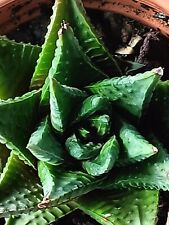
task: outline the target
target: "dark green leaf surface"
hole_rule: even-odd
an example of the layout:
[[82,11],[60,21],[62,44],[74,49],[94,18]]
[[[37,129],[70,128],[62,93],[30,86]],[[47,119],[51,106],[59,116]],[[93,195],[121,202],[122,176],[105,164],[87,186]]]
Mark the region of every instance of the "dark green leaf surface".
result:
[[78,114],[76,119],[77,121],[83,119],[84,119],[92,115],[97,112],[104,112],[111,113],[111,105],[107,98],[99,96],[100,95],[92,95],[94,96],[90,96],[84,100],[80,106],[79,105]]
[[40,183],[35,171],[32,170],[32,168],[24,164],[24,162],[20,160],[19,159],[12,151],[11,154],[0,178],[0,217],[6,217],[12,215],[17,215],[22,213],[27,212],[27,213],[32,210],[37,209],[37,205],[40,200],[42,197],[42,189],[40,185],[38,184]]
[[129,189],[135,187],[135,188],[144,189],[160,190],[168,191],[169,189],[169,181],[168,177],[169,171],[169,156],[162,148],[161,150],[158,146],[159,151],[156,155],[148,159],[143,161],[142,163],[140,162],[139,164],[126,167],[114,170],[114,176],[110,176],[109,180],[106,181],[107,185],[104,182],[104,188],[111,189],[115,188],[118,189],[126,188]]
[[98,187],[101,182],[104,178],[97,179],[83,172],[79,171],[73,171],[65,170],[60,168],[45,164],[44,162],[40,161],[39,163],[38,170],[39,176],[42,183],[43,188],[44,192],[44,198],[46,198],[50,200],[50,205],[62,204],[65,202],[78,197]]
[[92,142],[90,142],[86,144],[82,144],[77,138],[75,134],[71,135],[66,141],[66,148],[71,156],[78,160],[83,160],[92,158],[97,156],[97,155],[101,149],[102,145],[103,144],[99,143],[96,144]]
[[140,191],[132,190],[133,191],[113,192],[101,191],[97,191],[80,198],[78,201],[80,208],[86,213],[103,225],[124,225],[128,224],[133,225],[155,225],[156,223],[157,212],[158,204],[158,191],[154,191],[144,190]]
[[[69,25],[64,22],[63,22],[62,26],[59,32],[59,38],[57,42],[57,47],[55,51],[55,56],[52,62],[52,66],[49,71],[49,77],[55,78],[58,81],[62,84],[69,86],[80,88],[91,83],[91,82],[95,82],[106,78],[107,76],[95,67],[92,64],[89,58],[84,53],[79,45],[78,41],[74,35],[73,31]],[[42,103],[45,105],[49,94],[48,85],[49,87],[49,80],[47,79],[43,88],[42,95]]]
[[32,91],[20,97],[13,99],[4,100],[0,100],[0,143],[5,144],[9,149],[13,150],[28,163],[34,166],[35,160],[33,156],[26,148],[27,143],[32,132],[34,128],[37,118],[39,105],[40,91]]
[[132,163],[139,161],[141,161],[157,153],[158,151],[158,149],[150,143],[137,131],[135,127],[130,124],[129,124],[121,119],[120,120],[120,126],[118,131],[120,139],[121,147],[121,155],[117,163],[117,165],[124,165]]
[[82,91],[76,88],[73,88],[62,85],[54,79],[51,78],[50,81],[50,116],[52,125],[55,130],[59,132],[64,132],[67,127],[67,126],[71,121],[72,114],[74,113],[76,108],[78,105],[86,96],[85,92]]
[[119,146],[117,140],[115,136],[113,136],[104,144],[100,152],[100,153],[95,159],[82,162],[83,167],[87,172],[87,173],[92,175],[93,176],[99,176],[105,173],[108,173],[113,167],[118,157],[119,153]]
[[160,78],[159,74],[158,73],[158,68],[157,70],[153,70],[142,74],[138,74],[134,76],[125,76],[118,78],[107,79],[103,81],[97,83],[93,85],[87,87],[92,93],[101,95],[102,96],[106,97],[112,101],[117,105],[126,110],[136,117],[140,117],[142,115],[142,111],[147,107],[151,98],[153,91],[155,88]]
[[34,46],[29,44],[19,43],[9,40],[5,37],[0,37],[0,99],[4,99],[11,98],[21,95],[27,91],[28,91],[30,81],[41,49],[39,46]]
[[37,130],[32,134],[28,143],[27,147],[36,158],[40,160],[48,163],[54,165],[58,165],[63,163],[64,159],[64,150],[61,144],[57,139],[52,130],[49,120],[48,116],[39,126]]
[[61,205],[57,207],[53,207],[48,209],[38,210],[35,212],[33,212],[33,211],[28,214],[23,214],[19,216],[15,217],[12,217],[12,216],[6,221],[5,225],[40,225],[38,224],[45,225],[50,225],[48,224],[56,221],[60,218],[65,216],[77,208],[77,204],[73,202],[70,202],[64,205]]
[[151,106],[149,112],[149,118],[150,126],[154,129],[155,133],[159,136],[162,142],[166,144],[167,147],[169,147],[169,104],[169,81],[160,81],[157,86],[154,92],[154,94],[151,102]]
[[42,50],[40,54],[36,68],[31,81],[31,88],[35,88],[36,89],[43,86],[44,83],[50,69],[52,65],[52,60],[54,57],[54,55],[56,47],[56,41],[58,38],[58,32],[60,28],[62,20],[66,20],[67,21],[69,10],[67,10],[69,7],[69,0],[58,0],[54,2],[53,11],[53,15],[52,15],[50,24],[49,24],[47,33],[45,37],[45,41],[42,47]]

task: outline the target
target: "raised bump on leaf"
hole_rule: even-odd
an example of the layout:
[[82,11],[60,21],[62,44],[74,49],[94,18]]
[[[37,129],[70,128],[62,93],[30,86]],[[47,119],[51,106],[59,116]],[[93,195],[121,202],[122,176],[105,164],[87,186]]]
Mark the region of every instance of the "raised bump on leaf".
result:
[[63,163],[64,161],[64,155],[65,153],[63,147],[59,141],[57,139],[52,130],[48,117],[46,117],[41,123],[38,127],[38,128],[31,136],[27,145],[27,147],[36,158],[40,160],[48,163],[54,165],[58,165]]
[[5,37],[0,37],[0,99],[4,99],[13,98],[17,96],[21,95],[27,91],[28,91],[30,82],[39,54],[41,50],[41,47],[34,45],[22,43],[17,43],[14,41],[9,40]]
[[116,164],[118,166],[123,166],[127,164],[134,163],[138,161],[141,161],[157,153],[158,151],[158,149],[150,143],[137,131],[135,127],[123,120],[124,119],[119,118],[117,121],[118,125],[117,131],[118,133],[121,145],[120,157]]
[[76,209],[77,208],[77,204],[74,202],[69,202],[65,205],[60,205],[56,207],[53,207],[48,209],[33,211],[28,214],[22,214],[16,217],[10,217],[7,221],[5,225],[38,225],[40,224],[45,225],[49,225],[49,223],[55,222],[60,218],[65,216]]
[[95,159],[91,160],[83,161],[82,163],[83,167],[87,172],[87,173],[92,175],[93,176],[99,176],[105,173],[108,173],[113,167],[118,157],[119,153],[119,145],[115,136],[113,136],[104,144],[99,154]]
[[50,206],[54,206],[57,204],[62,204],[65,202],[78,197],[94,189],[99,186],[99,184],[106,178],[104,177],[97,179],[92,176],[80,171],[75,171],[65,170],[58,167],[53,166],[43,163],[45,162],[40,161],[38,165],[38,171],[40,179],[42,183],[44,194],[44,199],[49,199],[49,204]]
[[12,151],[11,154],[3,171],[0,178],[0,217],[4,217],[12,215],[17,215],[37,209],[37,204],[40,200],[42,197],[42,189],[39,183],[41,183],[40,182],[35,172],[32,168],[27,165],[25,165],[23,161],[19,160],[19,159]]
[[16,154],[17,154],[30,165],[35,166],[35,159],[31,153],[26,148],[27,143],[37,121],[38,112],[39,106],[40,95],[40,91],[32,91],[20,97],[13,99],[4,100],[0,100],[0,143],[5,144],[10,150],[14,150]]
[[43,86],[45,80],[48,74],[50,68],[52,64],[52,59],[53,59],[56,47],[56,41],[58,38],[58,30],[59,32],[61,22],[68,19],[69,10],[67,10],[69,7],[69,0],[56,0],[53,7],[53,13],[52,15],[50,24],[49,24],[47,33],[45,37],[45,41],[42,47],[42,51],[40,54],[35,71],[32,78],[30,87],[34,89],[35,88],[36,89]]
[[68,87],[64,85],[62,85],[56,80],[52,78],[50,78],[50,116],[52,125],[54,129],[58,132],[64,132],[67,127],[67,126],[71,121],[72,114],[74,113],[75,109],[82,100],[86,97],[86,93],[76,88]]
[[[62,84],[69,86],[80,88],[84,87],[86,85],[90,84],[91,82],[95,82],[106,78],[107,76],[98,69],[92,65],[92,64],[89,58],[84,53],[79,45],[78,41],[74,35],[72,28],[67,24],[63,20],[62,26],[59,32],[59,38],[57,41],[57,47],[55,51],[55,57],[53,58],[52,65],[49,71],[49,77],[55,78],[58,81]],[[48,103],[49,93],[49,79],[46,79],[44,86],[42,90],[42,101],[41,99],[42,104],[46,104]]]
[[160,72],[159,74],[159,69],[155,69],[141,74],[138,74],[134,76],[128,76],[118,77],[110,79],[107,79],[87,87],[88,90],[95,94],[100,94],[98,95],[106,97],[110,100],[113,101],[114,104],[126,110],[133,115],[137,117],[141,117],[143,111],[147,107],[149,103],[154,90],[160,78],[161,74]]
[[158,191],[140,190],[142,191],[134,190],[131,191],[116,192],[114,191],[97,191],[90,193],[87,195],[82,197],[78,200],[79,208],[89,215],[102,225],[122,225],[126,224],[135,225],[156,225],[156,219],[157,215],[159,194]]

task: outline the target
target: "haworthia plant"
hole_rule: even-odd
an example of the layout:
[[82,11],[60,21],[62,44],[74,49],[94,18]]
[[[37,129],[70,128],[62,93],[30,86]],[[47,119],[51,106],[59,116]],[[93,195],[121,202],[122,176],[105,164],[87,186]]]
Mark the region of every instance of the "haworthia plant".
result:
[[[121,65],[109,53],[97,36],[86,15],[80,0],[56,0],[53,9],[53,14],[44,43],[42,47],[11,41],[3,37],[0,38],[0,162],[0,217],[8,217],[6,225],[48,224],[64,216],[76,208],[83,210],[101,224],[106,225],[122,225],[126,224],[137,225],[154,225],[158,206],[158,196],[159,190],[169,191],[168,169],[169,165],[168,143],[167,134],[163,135],[168,129],[169,100],[168,95],[168,81],[160,81],[163,70],[159,68],[130,76],[120,74]],[[159,144],[158,138],[150,139],[149,133],[154,137],[154,133],[159,137],[162,143]],[[147,119],[152,117],[156,119],[154,125]],[[160,135],[157,124],[164,128]],[[30,89],[39,89],[34,91],[27,90],[30,82]],[[38,58],[36,69],[35,64]],[[148,121],[145,125],[144,121]]]

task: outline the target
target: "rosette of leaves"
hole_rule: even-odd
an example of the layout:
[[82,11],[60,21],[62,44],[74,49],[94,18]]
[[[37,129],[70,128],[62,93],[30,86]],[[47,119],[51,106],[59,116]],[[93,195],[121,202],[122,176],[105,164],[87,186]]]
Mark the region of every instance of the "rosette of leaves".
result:
[[[168,128],[167,109],[169,83],[161,81],[162,69],[160,68],[130,76],[122,75],[118,60],[109,53],[91,25],[79,0],[59,0],[54,3],[53,13],[43,47],[10,41],[3,37],[0,38],[0,144],[0,173],[0,217],[6,217],[6,225],[33,224],[48,224],[55,221],[78,208],[88,214],[101,224],[119,225],[132,224],[155,225],[158,203],[158,190],[169,190],[169,181],[168,177],[169,159],[166,142],[160,143],[154,133],[158,136],[157,127],[153,126],[151,136],[147,134],[151,125],[148,121],[145,127],[142,123],[143,116],[152,112],[154,116],[164,115],[166,119],[164,129]],[[160,99],[165,99],[162,105]],[[158,111],[160,106],[163,111]],[[159,121],[164,121],[159,117]]]

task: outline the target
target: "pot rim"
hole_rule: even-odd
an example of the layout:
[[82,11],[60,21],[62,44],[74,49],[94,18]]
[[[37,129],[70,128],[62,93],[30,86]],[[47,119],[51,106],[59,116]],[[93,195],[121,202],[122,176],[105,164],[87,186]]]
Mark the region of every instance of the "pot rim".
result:
[[[123,15],[138,21],[148,26],[160,31],[164,35],[169,37],[169,1],[167,0],[122,0],[124,1],[118,0],[83,0],[84,6],[87,8],[105,11],[109,11]],[[32,1],[34,0],[29,1],[17,0],[0,0],[0,36],[8,33],[15,29],[20,25],[33,19],[41,15],[42,13],[40,6],[45,5],[49,5],[49,7],[52,7],[52,0],[40,0]]]

